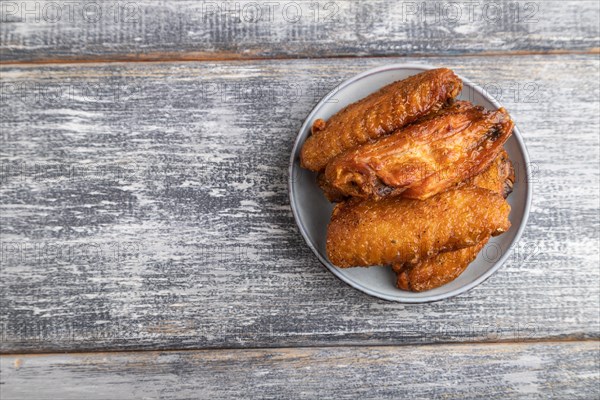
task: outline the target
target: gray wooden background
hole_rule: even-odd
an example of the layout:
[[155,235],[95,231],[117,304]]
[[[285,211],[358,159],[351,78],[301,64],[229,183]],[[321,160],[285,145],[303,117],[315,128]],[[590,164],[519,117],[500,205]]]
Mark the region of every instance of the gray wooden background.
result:
[[[591,399],[600,397],[600,268],[599,264],[600,6],[597,1],[485,1],[473,2],[361,1],[199,2],[197,1],[0,1],[1,80],[0,269],[0,398],[13,399],[335,398],[524,398]],[[350,76],[376,66],[406,62],[447,66],[483,86],[510,111],[524,135],[532,162],[533,208],[525,234],[508,261],[491,279],[465,295],[438,303],[407,306],[371,298],[345,285],[322,267],[301,239],[293,221],[287,194],[287,166],[292,144],[303,120],[321,96]]]

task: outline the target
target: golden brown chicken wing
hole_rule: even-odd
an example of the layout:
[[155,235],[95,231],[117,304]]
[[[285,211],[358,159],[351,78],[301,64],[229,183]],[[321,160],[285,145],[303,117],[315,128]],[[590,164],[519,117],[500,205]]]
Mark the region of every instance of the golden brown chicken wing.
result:
[[312,135],[308,137],[301,150],[301,166],[313,171],[321,171],[333,157],[355,146],[363,144],[392,132],[430,113],[437,111],[446,103],[458,95],[462,89],[462,81],[449,69],[441,68],[424,72],[386,86],[363,99],[348,106],[325,121],[320,119],[315,121],[312,128]]
[[326,167],[323,185],[342,195],[376,199],[391,196],[424,199],[450,188],[458,183],[479,173],[488,167],[502,149],[503,144],[512,133],[513,123],[504,108],[494,112],[490,112],[466,102],[458,102],[436,114],[434,118],[428,118],[409,126],[375,142],[357,147],[334,158]]
[[510,225],[508,218],[510,207],[501,196],[486,189],[471,187],[466,187],[441,193],[424,201],[394,197],[388,197],[378,201],[371,200],[353,199],[337,204],[334,209],[327,236],[327,254],[330,261],[335,265],[342,267],[400,264],[408,263],[415,264],[421,260],[432,257],[442,252],[451,251],[475,245],[491,235],[497,235],[509,229]]
[[481,173],[461,183],[461,187],[466,186],[473,186],[487,189],[497,193],[506,198],[509,196],[512,190],[515,179],[515,174],[514,169],[507,152],[503,148],[500,153],[489,167]]
[[[486,238],[474,246],[441,254],[421,261],[414,265],[394,263],[392,267],[397,276],[397,286],[401,289],[419,292],[429,290],[443,285],[457,278],[477,256],[480,251],[488,241],[490,237]],[[514,180],[514,171],[507,153],[503,150],[488,169],[464,183],[465,186],[476,186],[496,192],[506,198],[511,193]]]
[[426,259],[412,267],[400,264],[394,264],[392,268],[397,275],[397,280],[396,284],[398,288],[418,292],[429,290],[443,285],[457,278],[476,257],[480,251],[488,241],[489,237],[477,244],[463,249],[442,253],[430,258]]
[[[346,200],[351,196],[348,193],[338,189],[331,184],[325,177],[325,169],[317,174],[317,183],[328,200],[333,203],[340,202]],[[437,112],[431,113],[414,123],[421,123],[421,122],[436,118],[447,113],[466,109],[468,107],[472,107],[471,103],[464,101],[455,101],[445,106]]]
[[324,171],[320,171],[317,176],[317,183],[323,192],[325,196],[330,202],[334,203],[341,202],[347,199],[348,197],[346,194],[331,186],[325,177]]

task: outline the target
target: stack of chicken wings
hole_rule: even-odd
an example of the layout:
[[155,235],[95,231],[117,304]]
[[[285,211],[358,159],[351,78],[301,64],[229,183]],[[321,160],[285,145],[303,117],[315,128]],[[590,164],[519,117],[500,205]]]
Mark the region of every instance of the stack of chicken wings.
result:
[[459,276],[474,259],[490,238],[508,231],[510,207],[505,199],[510,194],[514,180],[514,171],[503,145],[512,133],[514,124],[505,109],[490,111],[466,101],[455,100],[462,89],[462,82],[450,69],[442,68],[427,71],[393,83],[359,101],[348,106],[327,120],[318,119],[313,123],[312,132],[301,149],[301,166],[318,173],[317,181],[329,200],[336,203],[328,229],[327,240],[327,254],[330,261],[340,268],[391,265],[397,276],[397,288],[414,291],[425,291],[444,285]]

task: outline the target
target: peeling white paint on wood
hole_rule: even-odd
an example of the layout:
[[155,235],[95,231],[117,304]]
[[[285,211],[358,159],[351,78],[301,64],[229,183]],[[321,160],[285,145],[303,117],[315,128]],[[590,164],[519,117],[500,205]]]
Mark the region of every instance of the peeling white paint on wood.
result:
[[446,345],[402,347],[339,347],[311,348],[153,352],[32,355],[12,355],[1,358],[3,400],[54,398],[68,399],[169,399],[192,398],[204,399],[261,398],[353,399],[357,398],[470,399],[492,398],[513,399],[591,399],[600,396],[598,377],[600,347],[598,342],[578,342]]
[[[599,337],[598,195],[598,122],[599,93],[596,88],[600,62],[595,55],[562,56],[296,60],[202,63],[158,63],[3,66],[2,77],[5,88],[1,114],[2,139],[1,234],[2,352],[279,346],[339,344],[384,344],[514,340],[552,338],[595,338]],[[418,62],[450,67],[496,94],[515,119],[525,137],[535,171],[532,213],[524,237],[508,263],[492,278],[466,295],[439,303],[417,306],[404,306],[370,298],[335,279],[318,263],[296,230],[288,204],[287,169],[290,150],[301,123],[320,97],[344,79],[380,64]]]
[[[298,21],[276,9],[272,19],[256,18],[252,1],[233,2],[234,13],[217,9],[223,2],[163,1],[107,2],[1,1],[0,6],[0,62],[16,64],[0,67],[0,349],[1,353],[104,350],[160,350],[128,353],[13,354],[0,357],[2,399],[77,399],[282,397],[313,398],[599,398],[598,341],[586,341],[600,337],[599,191],[600,71],[600,4],[596,1],[479,1],[472,18],[467,10],[473,2],[427,2],[428,12],[416,1],[295,1],[303,15]],[[368,297],[340,282],[322,267],[304,244],[293,223],[287,196],[287,164],[293,140],[305,116],[322,96],[346,78],[372,67],[399,62],[419,62],[450,67],[482,86],[508,108],[524,135],[533,164],[534,203],[525,235],[505,266],[481,286],[462,296],[434,304],[406,306]],[[183,63],[102,63],[117,60],[217,60],[262,58],[266,61]],[[98,61],[94,64],[30,65],[26,63],[75,61]],[[77,8],[51,22],[55,6]],[[446,7],[459,7],[461,18],[439,14]],[[395,56],[430,55],[426,58],[351,58],[358,56]],[[514,56],[514,54],[568,52],[562,56]],[[349,57],[345,59],[288,60],[295,57]],[[548,342],[554,338],[581,340],[576,342]],[[221,350],[163,351],[167,349],[211,349]]]
[[132,59],[197,59],[354,56],[393,56],[417,54],[446,55],[507,52],[539,52],[573,50],[585,51],[598,49],[600,17],[600,6],[597,1],[531,1],[527,0],[435,1],[352,1],[346,0],[324,1],[306,0],[274,2],[237,1],[233,2],[176,0],[172,1],[139,0],[134,2],[101,2],[90,0],[71,2],[58,2],[47,0],[11,1],[3,7],[0,28],[2,61],[31,61]]

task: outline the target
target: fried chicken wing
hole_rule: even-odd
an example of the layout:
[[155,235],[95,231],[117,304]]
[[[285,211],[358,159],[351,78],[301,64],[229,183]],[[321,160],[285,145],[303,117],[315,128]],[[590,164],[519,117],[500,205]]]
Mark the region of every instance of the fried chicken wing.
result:
[[[348,193],[334,187],[327,179],[325,175],[325,170],[321,170],[317,176],[317,183],[328,200],[333,203],[341,202],[348,199],[350,196]],[[437,112],[431,113],[414,123],[419,123],[433,119],[450,112],[455,112],[466,109],[468,107],[472,107],[471,103],[464,101],[456,101],[445,106]]]
[[489,237],[477,244],[466,248],[449,252],[443,253],[425,260],[412,267],[401,264],[394,264],[392,268],[397,275],[397,287],[401,289],[418,292],[429,290],[443,285],[450,282],[458,277],[475,258],[488,241]]
[[[397,275],[397,287],[401,289],[419,292],[429,290],[443,285],[457,278],[477,256],[491,237],[487,237],[476,245],[462,249],[448,252],[423,260],[414,265],[397,263],[392,266]],[[506,198],[512,190],[514,179],[514,171],[507,153],[503,150],[488,169],[465,182],[464,186],[474,186],[487,189],[495,192]]]
[[451,251],[475,245],[491,235],[497,235],[509,229],[510,225],[508,218],[510,207],[501,196],[486,189],[469,187],[443,192],[424,201],[397,197],[388,197],[378,201],[370,199],[364,200],[354,198],[335,206],[327,234],[327,254],[330,261],[335,265],[342,267],[400,264],[408,263],[415,264],[421,260],[432,257],[442,252]]
[[487,189],[497,193],[506,198],[509,196],[512,190],[515,179],[515,174],[514,169],[507,152],[503,148],[500,153],[489,167],[481,173],[461,183],[460,186],[472,186]]
[[325,186],[342,195],[376,199],[388,196],[399,196],[409,198],[425,199],[443,191],[485,170],[502,150],[502,146],[512,132],[513,123],[504,108],[492,113],[462,100],[438,113],[432,118],[427,118],[394,133],[373,143],[362,145],[335,157],[327,166],[325,172]]
[[323,192],[325,196],[330,202],[335,203],[341,202],[347,199],[349,197],[345,194],[331,185],[329,183],[325,177],[324,171],[320,171],[317,176],[317,183]]
[[460,160],[454,165],[437,171],[417,184],[410,187],[403,193],[403,197],[424,199],[432,193],[436,193],[452,186],[465,179],[473,177],[485,170],[494,160],[503,149],[503,145],[512,133],[514,123],[507,112],[503,107],[497,111],[491,113],[491,117],[494,121],[493,125],[486,133],[486,138],[482,144],[475,148],[464,158]]
[[437,111],[450,100],[456,97],[462,89],[462,81],[449,69],[441,68],[427,71],[393,83],[355,103],[351,104],[331,117],[326,121],[319,119],[314,122],[312,128],[312,135],[308,137],[301,150],[300,159],[303,167],[316,172],[320,171],[337,155],[355,146],[369,142],[392,132],[426,115]]

